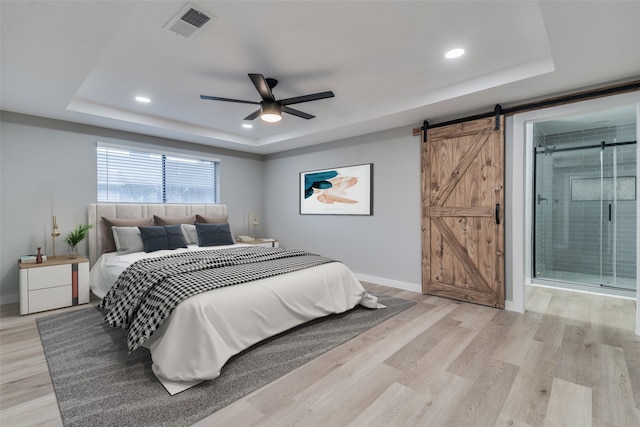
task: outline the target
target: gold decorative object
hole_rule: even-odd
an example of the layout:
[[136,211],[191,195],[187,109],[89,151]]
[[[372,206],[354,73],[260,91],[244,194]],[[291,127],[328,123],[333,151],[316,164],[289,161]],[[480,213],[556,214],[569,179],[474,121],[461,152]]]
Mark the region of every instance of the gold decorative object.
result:
[[59,236],[60,236],[60,234],[57,222],[56,217],[57,216],[53,215],[52,220],[52,233],[51,233],[53,240],[53,254],[54,258],[56,256],[55,243],[55,238]]
[[[249,213],[248,218],[248,235],[255,238],[254,234],[255,234],[255,230],[259,225],[256,213]],[[254,228],[254,233],[252,233],[251,230],[251,226],[255,227]]]

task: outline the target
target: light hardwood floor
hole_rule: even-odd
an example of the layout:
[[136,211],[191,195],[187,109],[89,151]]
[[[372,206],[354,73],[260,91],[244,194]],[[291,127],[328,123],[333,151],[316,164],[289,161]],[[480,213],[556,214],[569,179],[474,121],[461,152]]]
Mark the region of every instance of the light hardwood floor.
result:
[[[640,426],[640,338],[634,334],[635,301],[527,286],[528,311],[520,314],[365,283],[370,292],[414,300],[418,304],[201,421],[198,426],[472,426]],[[57,426],[62,425],[34,318],[41,315],[18,316],[16,307],[3,307],[0,319],[0,422],[1,426]]]

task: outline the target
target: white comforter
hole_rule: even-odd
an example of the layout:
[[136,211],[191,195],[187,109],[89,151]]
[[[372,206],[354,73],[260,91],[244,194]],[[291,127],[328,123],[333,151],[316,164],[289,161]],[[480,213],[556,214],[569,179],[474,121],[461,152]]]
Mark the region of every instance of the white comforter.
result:
[[[344,264],[335,262],[287,274],[206,292],[183,301],[145,344],[151,351],[154,373],[172,395],[201,381],[218,377],[221,369],[228,359],[259,341],[311,320],[331,314],[344,312],[360,304],[370,308],[378,308],[377,298],[368,294],[353,274]],[[112,253],[102,255],[91,270],[90,279],[91,291],[101,299],[113,284],[120,273],[133,262],[149,256],[161,256],[176,251],[160,251],[149,254],[143,253],[120,255]],[[198,246],[190,246],[187,250],[198,250]]]

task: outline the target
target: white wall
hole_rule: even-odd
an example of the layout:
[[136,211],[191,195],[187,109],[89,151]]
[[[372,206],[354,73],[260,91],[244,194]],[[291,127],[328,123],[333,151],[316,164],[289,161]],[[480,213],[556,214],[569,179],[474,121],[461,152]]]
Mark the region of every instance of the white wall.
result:
[[[262,188],[263,156],[254,155],[164,139],[6,112],[2,112],[0,132],[0,255],[0,304],[18,302],[18,273],[17,260],[21,255],[35,253],[37,246],[41,246],[45,255],[52,252],[51,215],[56,215],[63,236],[76,225],[87,222],[87,205],[96,202],[97,185],[96,176],[96,141],[126,145],[160,148],[190,154],[202,154],[220,158],[221,203],[227,204],[232,230],[237,234],[245,234],[247,213],[254,212],[261,216],[264,202]],[[66,253],[66,248],[60,236],[56,241],[56,251],[58,255]],[[86,241],[79,246],[79,253],[88,255]]]
[[[412,137],[412,127],[403,127],[306,148],[267,156],[265,163],[265,220],[268,236],[279,239],[282,246],[304,249],[342,261],[353,270],[360,279],[416,291],[421,291],[421,250],[420,137]],[[373,162],[373,216],[317,215],[299,215],[299,173],[304,171],[361,164]]]
[[524,145],[514,145],[513,117],[506,117],[505,124],[505,261],[505,308],[512,311],[524,312],[524,292],[523,279],[527,253],[526,246],[522,244],[525,231],[525,214],[520,206],[524,206],[527,195],[525,191],[525,162]]

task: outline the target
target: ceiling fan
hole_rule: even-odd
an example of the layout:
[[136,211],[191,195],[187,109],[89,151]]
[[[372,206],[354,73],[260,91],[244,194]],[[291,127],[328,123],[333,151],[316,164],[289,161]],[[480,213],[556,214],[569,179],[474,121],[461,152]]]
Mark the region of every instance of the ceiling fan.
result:
[[290,98],[276,100],[271,90],[278,84],[278,80],[271,78],[266,78],[261,74],[253,74],[249,73],[248,75],[262,98],[261,102],[234,99],[202,95],[199,97],[204,100],[212,100],[241,103],[260,105],[260,108],[248,116],[243,120],[253,120],[258,117],[267,122],[276,122],[281,120],[281,113],[284,112],[306,119],[311,119],[316,116],[288,107],[290,105],[333,97],[335,96],[333,92],[329,91],[312,94]]

